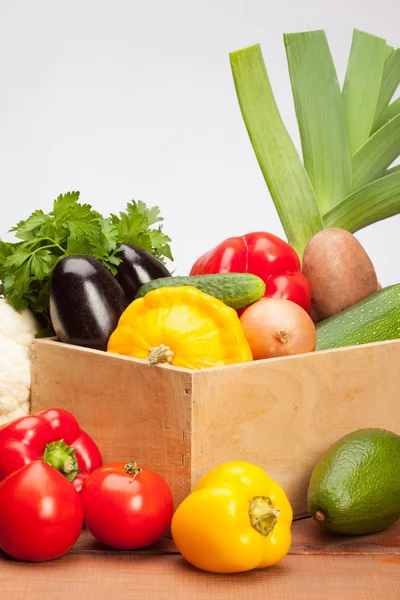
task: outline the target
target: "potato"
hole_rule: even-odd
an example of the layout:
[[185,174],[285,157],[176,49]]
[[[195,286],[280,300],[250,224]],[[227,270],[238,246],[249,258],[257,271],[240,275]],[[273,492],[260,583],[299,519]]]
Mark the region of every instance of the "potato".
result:
[[317,316],[318,320],[322,320],[340,312],[377,291],[378,283],[374,267],[367,253],[357,239],[349,232],[343,229],[331,228],[320,231],[310,240],[305,249],[302,261],[302,271],[309,281],[311,288],[312,303],[313,313]]

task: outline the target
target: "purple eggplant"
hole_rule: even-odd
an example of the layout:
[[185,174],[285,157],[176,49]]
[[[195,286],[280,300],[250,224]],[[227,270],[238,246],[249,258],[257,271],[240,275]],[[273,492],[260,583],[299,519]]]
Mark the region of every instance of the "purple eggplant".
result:
[[118,271],[116,277],[117,281],[123,290],[129,302],[131,302],[135,299],[137,292],[142,285],[156,279],[164,277],[170,277],[171,273],[167,269],[158,259],[148,252],[142,249],[126,243],[118,245],[118,250],[122,251],[117,255],[123,260],[117,267]]
[[87,256],[68,256],[59,261],[53,271],[50,284],[50,315],[53,327],[59,340],[66,343],[102,350],[106,350],[109,337],[117,326],[120,317],[128,303],[124,293],[115,278],[107,268],[94,258]]

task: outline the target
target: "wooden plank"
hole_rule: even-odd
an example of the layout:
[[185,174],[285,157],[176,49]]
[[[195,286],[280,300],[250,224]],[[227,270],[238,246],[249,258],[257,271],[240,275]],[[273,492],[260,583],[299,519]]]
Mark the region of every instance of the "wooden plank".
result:
[[[79,555],[115,555],[117,556],[142,554],[147,555],[158,555],[163,554],[168,555],[170,554],[175,555],[179,553],[172,539],[165,537],[155,544],[151,546],[138,550],[132,551],[122,551],[107,547],[96,541],[85,527],[79,539],[69,553]],[[2,556],[0,550],[0,558]]]
[[283,486],[297,516],[307,513],[307,489],[312,470],[318,459],[331,444],[349,432],[366,427],[387,428],[400,434],[400,405],[398,365],[400,361],[400,340],[307,354],[195,372],[193,379],[192,455],[192,475],[194,483],[212,467],[225,461],[246,460],[260,465]]
[[131,600],[135,598],[142,600],[200,600],[242,598],[267,598],[271,600],[293,599],[305,600],[398,600],[400,591],[400,557],[348,556],[306,556],[290,555],[277,565],[269,569],[234,575],[214,575],[196,570],[185,563],[181,556],[85,556],[69,555],[55,564],[23,565],[2,565],[0,595],[0,600],[42,600],[47,597],[53,600],[63,600],[71,598],[78,600],[118,598],[118,600]]
[[32,344],[32,382],[31,391],[32,413],[51,407],[59,406],[70,411],[77,416],[82,428],[94,437],[101,451],[104,463],[116,461],[128,462],[134,460],[156,471],[167,480],[173,490],[175,505],[189,493],[191,480],[190,467],[190,435],[184,432],[190,432],[191,376],[190,372],[165,366],[150,368],[141,361],[46,340],[38,340]]
[[293,537],[292,546],[290,550],[290,554],[303,555],[324,555],[328,554],[357,555],[385,555],[400,556],[400,520],[395,524],[386,530],[375,534],[362,536],[347,536],[337,535],[327,531],[312,518],[307,518],[295,522],[292,527]]
[[[387,530],[372,535],[360,536],[342,536],[327,532],[310,517],[294,522],[292,526],[292,545],[288,553],[300,555],[337,554],[351,554],[358,555],[362,554],[385,555],[400,555],[400,521]],[[100,555],[107,555],[164,554],[169,555],[180,554],[171,539],[165,538],[153,546],[134,551],[120,551],[106,547],[95,540],[85,528],[80,538],[70,552],[74,554],[85,555],[91,554]]]
[[347,537],[326,535],[311,518],[293,523],[293,542],[289,555],[277,565],[268,569],[235,575],[215,575],[198,571],[184,561],[170,540],[163,540],[150,549],[145,549],[139,552],[120,552],[102,547],[85,530],[75,548],[61,559],[41,564],[21,563],[8,559],[0,553],[0,600],[42,600],[47,597],[52,600],[106,598],[111,595],[121,600],[136,598],[142,600],[183,599],[203,600],[253,597],[266,597],[270,600],[285,598],[325,600],[397,600],[400,592],[400,521],[389,530],[370,536]]

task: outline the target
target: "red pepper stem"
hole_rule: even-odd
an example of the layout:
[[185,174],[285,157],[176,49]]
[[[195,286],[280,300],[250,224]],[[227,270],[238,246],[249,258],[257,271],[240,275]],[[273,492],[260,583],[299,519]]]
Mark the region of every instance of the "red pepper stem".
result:
[[75,449],[66,444],[63,439],[47,444],[43,456],[43,461],[56,469],[68,479],[68,481],[73,482],[79,471],[77,459],[75,453]]

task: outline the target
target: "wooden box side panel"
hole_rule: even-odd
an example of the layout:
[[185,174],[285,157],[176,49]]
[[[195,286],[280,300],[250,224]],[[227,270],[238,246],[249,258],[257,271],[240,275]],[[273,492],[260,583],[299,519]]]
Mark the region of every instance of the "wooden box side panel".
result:
[[32,390],[31,395],[32,413],[51,407],[60,407],[71,411],[78,419],[82,428],[94,438],[100,448],[104,462],[137,460],[137,462],[157,472],[167,480],[172,490],[175,503],[180,502],[187,494],[191,486],[190,456],[191,400],[192,374],[165,366],[150,367],[139,361],[50,341],[35,341],[32,347]]
[[317,460],[330,445],[345,434],[360,428],[369,427],[387,428],[400,434],[400,341],[395,341],[317,353],[214,370],[207,373],[196,373],[194,379],[196,393],[193,400],[192,459],[192,481],[193,487],[203,474],[216,465],[229,460],[246,460],[260,465],[284,487],[297,516],[307,513],[306,496],[310,475]]

